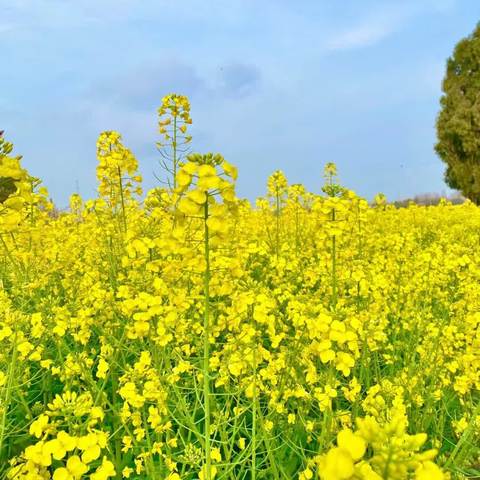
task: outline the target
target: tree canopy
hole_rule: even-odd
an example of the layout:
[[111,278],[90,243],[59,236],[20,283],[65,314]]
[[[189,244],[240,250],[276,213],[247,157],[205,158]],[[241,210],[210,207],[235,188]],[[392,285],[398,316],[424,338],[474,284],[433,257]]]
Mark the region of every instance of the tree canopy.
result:
[[480,22],[471,35],[459,41],[454,50],[453,54],[447,61],[446,72],[442,86],[443,94],[440,101],[441,109],[437,119],[437,133],[438,141],[434,149],[446,165],[445,178],[446,183],[452,188],[461,191],[463,195],[477,204],[480,204]]

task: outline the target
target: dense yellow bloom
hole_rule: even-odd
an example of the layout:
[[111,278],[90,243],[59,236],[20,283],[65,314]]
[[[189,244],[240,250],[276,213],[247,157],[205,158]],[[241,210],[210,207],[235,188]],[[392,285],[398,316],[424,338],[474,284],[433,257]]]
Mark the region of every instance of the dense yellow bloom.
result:
[[[474,204],[395,207],[379,196],[374,206],[339,184],[335,165],[327,165],[323,193],[309,192],[303,185],[291,185],[279,170],[268,179],[266,196],[252,204],[235,196],[236,169],[219,154],[193,154],[177,149],[175,177],[148,193],[144,201],[138,196],[140,184],[137,161],[116,132],[101,133],[98,144],[98,199],[71,197],[70,211],[51,211],[38,183],[28,176],[6,142],[0,141],[0,476],[17,480],[105,480],[116,475],[126,478],[206,479],[206,452],[209,448],[213,477],[250,478],[254,464],[260,478],[381,480],[440,479],[476,470],[480,441],[480,312],[480,210]],[[163,155],[188,141],[189,107],[185,98],[173,94],[164,98],[159,121]]]
[[21,222],[25,220],[29,214],[28,207],[39,202],[39,195],[35,194],[34,189],[36,182],[21,165],[21,156],[12,156],[13,144],[4,140],[3,131],[0,134],[0,233],[10,232],[18,228]]
[[34,437],[40,438],[42,435],[49,422],[49,418],[46,414],[42,414],[31,424],[29,430],[30,434],[36,436]]
[[90,480],[106,480],[111,477],[115,476],[116,472],[113,463],[104,457],[101,465],[97,468],[95,472],[90,475]]
[[327,454],[320,463],[319,468],[319,475],[322,480],[344,480],[351,479],[354,473],[354,463],[352,458],[348,451],[340,448],[332,448]]
[[53,480],[76,480],[82,477],[82,475],[88,471],[88,467],[81,461],[79,457],[75,455],[68,458],[66,465],[66,467],[61,467],[56,469],[53,475]]
[[362,458],[366,450],[366,443],[364,439],[360,436],[353,433],[348,429],[340,431],[337,437],[337,443],[339,447],[349,453],[353,460],[358,460]]
[[428,461],[419,466],[415,473],[416,480],[442,480],[445,478],[442,472],[439,467],[432,462]]
[[61,431],[57,434],[57,438],[47,442],[46,446],[51,453],[54,459],[59,460],[65,457],[66,453],[74,450],[77,446],[77,439],[70,436],[67,432]]

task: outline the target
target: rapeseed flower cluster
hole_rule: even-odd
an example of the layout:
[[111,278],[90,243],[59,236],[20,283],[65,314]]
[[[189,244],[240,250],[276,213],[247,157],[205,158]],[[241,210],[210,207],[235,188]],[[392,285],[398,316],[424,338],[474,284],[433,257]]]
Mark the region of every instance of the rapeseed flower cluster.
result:
[[159,112],[163,154],[169,159],[166,185],[150,190],[142,200],[138,162],[116,132],[102,132],[98,144],[98,198],[84,199],[74,193],[68,211],[54,211],[41,184],[24,170],[8,142],[0,141],[0,478],[33,480],[128,479],[208,480],[224,478],[326,480],[359,479],[458,479],[478,476],[480,431],[480,256],[479,252],[480,210],[471,203],[396,209],[380,196],[373,205],[339,184],[335,165],[328,164],[315,194],[301,185],[290,185],[284,173],[277,171],[268,179],[266,195],[253,204],[236,196],[237,169],[218,154],[188,153],[190,116],[188,98],[167,95]]

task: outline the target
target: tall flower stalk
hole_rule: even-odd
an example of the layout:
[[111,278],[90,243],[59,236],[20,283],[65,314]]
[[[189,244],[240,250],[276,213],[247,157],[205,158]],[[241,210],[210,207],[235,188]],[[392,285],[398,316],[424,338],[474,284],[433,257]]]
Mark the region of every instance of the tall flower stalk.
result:
[[105,199],[110,210],[120,219],[121,229],[125,234],[127,231],[127,202],[136,194],[142,194],[140,183],[142,179],[138,172],[138,163],[132,152],[122,144],[122,137],[118,132],[112,131],[105,131],[100,134],[97,143],[97,157],[99,162],[97,167],[98,191],[101,197]]
[[281,170],[276,171],[269,177],[267,186],[268,188],[268,196],[272,199],[275,221],[275,233],[274,248],[277,259],[281,248],[281,217],[288,186],[287,179]]
[[162,103],[158,110],[159,122],[158,121],[159,132],[162,137],[161,141],[157,142],[157,147],[161,157],[160,164],[164,170],[168,173],[167,183],[174,191],[177,187],[177,174],[182,160],[188,152],[192,137],[187,132],[188,126],[192,124],[192,120],[190,116],[190,105],[188,97],[173,93],[165,96],[162,100]]
[[216,467],[212,466],[211,411],[211,377],[210,360],[211,312],[210,286],[212,273],[211,266],[211,252],[212,242],[217,245],[228,235],[229,227],[228,216],[236,211],[236,200],[234,188],[234,182],[237,175],[236,168],[227,163],[221,155],[211,153],[203,155],[196,153],[188,156],[186,162],[181,165],[176,178],[177,212],[180,224],[188,218],[201,220],[203,225],[203,254],[204,258],[203,285],[204,306],[203,329],[203,359],[202,366],[203,388],[204,430],[204,463],[202,469],[203,480],[212,480],[216,473]]
[[344,189],[338,184],[335,181],[337,173],[336,165],[333,163],[327,163],[324,170],[324,174],[326,183],[322,190],[330,197],[331,207],[329,215],[331,224],[330,228],[331,236],[330,234],[331,248],[331,278],[332,286],[331,303],[334,310],[336,309],[338,297],[337,290],[337,247],[336,224],[337,220],[336,215],[336,205],[335,205],[337,197],[343,193]]

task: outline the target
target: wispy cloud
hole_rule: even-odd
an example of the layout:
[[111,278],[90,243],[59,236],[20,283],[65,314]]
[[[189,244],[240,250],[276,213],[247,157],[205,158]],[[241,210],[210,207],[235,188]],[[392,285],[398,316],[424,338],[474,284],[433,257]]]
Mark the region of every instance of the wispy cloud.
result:
[[404,0],[401,2],[391,2],[379,3],[356,23],[331,35],[325,43],[325,49],[329,51],[357,49],[375,45],[401,30],[414,18],[423,14],[436,14],[445,15],[451,12],[457,3],[457,0],[425,0],[422,2],[415,0]]
[[373,23],[371,24],[358,25],[349,30],[343,32],[327,41],[326,45],[326,49],[331,51],[338,50],[346,50],[367,47],[375,44],[382,40],[394,32],[391,26]]
[[332,36],[326,41],[325,48],[330,51],[355,49],[359,48],[368,47],[376,44],[393,34],[402,28],[407,20],[413,15],[412,9],[407,6],[402,8],[386,8],[380,11],[374,11],[357,23]]

